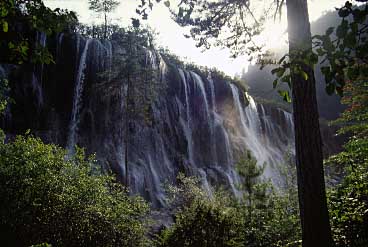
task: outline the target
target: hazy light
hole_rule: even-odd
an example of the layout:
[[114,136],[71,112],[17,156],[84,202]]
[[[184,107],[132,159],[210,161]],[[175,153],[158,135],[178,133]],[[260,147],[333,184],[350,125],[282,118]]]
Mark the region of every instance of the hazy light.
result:
[[[204,52],[195,46],[195,42],[190,39],[186,39],[183,35],[185,30],[177,25],[170,17],[168,10],[161,4],[156,4],[149,16],[147,24],[159,32],[157,42],[161,47],[166,47],[174,53],[188,61],[190,61],[202,66],[215,67],[231,76],[242,71],[244,67],[246,70],[249,64],[247,57],[243,56],[233,59],[230,58],[230,53],[228,49],[212,48]],[[77,11],[79,19],[82,23],[101,23],[102,19],[95,14],[88,10],[88,0],[44,0],[45,4],[52,8],[64,8]],[[277,48],[281,45],[285,45],[287,37],[285,32],[287,28],[285,17],[286,17],[286,11],[284,11],[284,17],[280,22],[272,20],[268,21],[264,33],[256,41],[266,45],[267,48]],[[135,16],[135,8],[141,2],[136,0],[121,0],[121,4],[114,14],[110,15],[110,19],[113,23],[125,26],[130,24],[131,18]],[[344,4],[346,0],[309,0],[309,10],[310,20],[314,21],[326,11],[331,10]]]

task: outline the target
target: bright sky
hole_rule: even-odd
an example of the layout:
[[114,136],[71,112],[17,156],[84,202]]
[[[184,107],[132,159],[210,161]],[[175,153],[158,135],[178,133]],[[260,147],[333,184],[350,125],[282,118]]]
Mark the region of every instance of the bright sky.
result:
[[[213,48],[204,52],[200,49],[196,47],[194,41],[183,36],[185,30],[177,25],[171,18],[167,8],[162,4],[155,4],[153,11],[150,14],[147,24],[159,32],[157,43],[161,46],[169,48],[172,52],[181,57],[200,65],[211,67],[215,67],[231,76],[241,72],[243,68],[247,69],[249,63],[247,57],[242,56],[235,59],[229,58],[229,52],[227,49]],[[88,10],[88,0],[44,0],[45,4],[51,8],[60,8],[72,10],[78,13],[79,20],[83,23],[89,23],[98,22],[103,19],[99,17],[92,12]],[[130,18],[135,16],[135,8],[142,1],[138,0],[120,0],[121,4],[117,10],[111,16],[112,21],[123,25],[124,26],[130,24]],[[266,42],[269,47],[276,47],[284,43],[283,35],[286,29],[286,24],[284,20],[280,23],[271,22],[268,26],[263,35],[262,40]],[[314,21],[325,12],[331,10],[344,4],[347,0],[309,0],[309,10],[310,20]]]

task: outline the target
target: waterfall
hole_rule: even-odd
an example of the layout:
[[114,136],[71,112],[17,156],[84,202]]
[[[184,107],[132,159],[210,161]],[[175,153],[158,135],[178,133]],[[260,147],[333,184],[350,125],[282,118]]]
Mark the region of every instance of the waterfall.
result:
[[[43,105],[44,102],[43,99],[43,93],[41,84],[37,78],[38,77],[34,74],[36,73],[32,73],[31,83],[33,92],[36,96],[38,109],[39,108]],[[42,78],[42,69],[40,73],[40,78]]]
[[[262,142],[261,133],[261,123],[260,116],[258,112],[256,104],[251,96],[247,95],[249,101],[249,105],[244,110],[240,102],[238,89],[235,85],[231,84],[232,93],[233,95],[236,108],[239,113],[242,128],[244,134],[243,139],[246,149],[250,150],[254,158],[256,159],[259,166],[266,165],[264,174],[265,176],[274,180],[276,183],[278,179],[275,171],[273,166],[277,165],[283,162],[283,153],[279,151],[277,147],[267,140]],[[278,138],[278,136],[274,135],[273,138]]]
[[[209,83],[211,96],[212,112],[213,120],[212,118],[213,123],[211,126],[211,137],[214,141],[215,139],[215,127],[220,126],[220,127],[223,132],[224,137],[225,135],[225,145],[226,151],[228,155],[228,164],[232,164],[232,156],[230,159],[229,152],[231,153],[231,150],[229,150],[230,146],[227,142],[228,140],[227,141],[228,136],[224,128],[223,128],[221,116],[218,115],[217,112],[216,102],[215,93],[214,81],[212,80],[211,73],[210,73],[208,77],[208,81]],[[218,146],[218,144],[215,140],[211,145],[211,149],[215,165],[218,165],[218,156],[216,150]]]
[[207,175],[207,173],[201,168],[199,169],[198,170],[198,174],[199,172],[200,179],[202,186],[203,187],[205,192],[211,197],[213,196],[212,188],[211,187],[208,182]]
[[211,99],[212,106],[213,112],[216,112],[217,110],[216,106],[215,91],[214,82],[212,78],[211,73],[210,73],[208,77],[209,85],[210,85]]
[[90,38],[86,42],[84,49],[79,62],[79,66],[77,72],[77,77],[76,77],[74,94],[73,103],[71,117],[69,128],[69,132],[67,144],[67,148],[71,154],[72,153],[74,152],[74,147],[76,143],[76,133],[78,129],[79,118],[80,108],[81,108],[82,96],[84,87],[85,71],[87,64],[87,55],[89,46],[91,42]]
[[[127,173],[125,169],[125,139],[125,127],[129,128],[129,172],[130,190],[132,194],[140,194],[150,201],[156,208],[165,205],[165,184],[175,183],[177,174],[183,172],[189,176],[197,176],[205,190],[211,195],[215,186],[223,186],[239,197],[238,186],[240,179],[235,168],[240,155],[246,150],[250,151],[260,166],[267,162],[265,176],[277,182],[277,165],[282,163],[286,150],[293,146],[293,120],[291,114],[282,110],[257,103],[251,96],[245,94],[246,100],[242,100],[242,95],[239,88],[214,74],[206,78],[192,71],[170,64],[158,52],[148,49],[142,50],[141,64],[155,71],[154,83],[159,84],[159,90],[153,99],[143,107],[139,97],[145,97],[144,93],[135,95],[137,102],[132,102],[137,108],[144,110],[144,116],[133,117],[129,122],[129,126],[125,126],[125,95],[127,84],[125,78],[116,78],[120,73],[114,73],[114,80],[107,80],[100,76],[105,72],[112,72],[113,56],[125,56],[124,48],[113,42],[92,39],[84,40],[80,35],[72,36],[60,34],[55,41],[58,62],[53,73],[49,73],[43,78],[51,81],[74,80],[74,87],[67,92],[67,87],[48,87],[44,92],[40,86],[38,74],[34,74],[32,80],[32,96],[45,100],[44,104],[57,105],[51,114],[46,106],[41,114],[54,119],[59,119],[58,128],[50,128],[43,132],[59,130],[57,142],[62,145],[66,135],[69,154],[73,154],[75,143],[86,148],[87,153],[95,153],[98,160],[117,174],[117,178],[121,181]],[[70,110],[59,106],[65,102],[56,102],[59,97],[49,97],[56,94],[73,95]]]
[[204,85],[202,78],[197,74],[195,72],[191,72],[191,74],[195,83],[196,83],[197,87],[199,87],[200,91],[201,94],[204,101],[205,112],[207,117],[208,124],[211,124],[210,119],[210,114],[208,102]]
[[179,68],[179,73],[183,84],[184,86],[185,102],[186,118],[187,119],[186,124],[182,124],[186,139],[188,148],[188,157],[190,164],[194,164],[193,144],[192,133],[192,129],[191,116],[189,98],[189,87],[183,70]]
[[209,106],[207,98],[207,96],[203,80],[202,79],[199,75],[193,72],[191,72],[191,74],[197,87],[199,87],[204,103],[204,107],[206,116],[206,120],[209,126],[210,134],[210,141],[209,139],[210,144],[211,156],[213,164],[211,165],[217,165],[216,148],[214,140],[214,123],[213,119],[211,119]]

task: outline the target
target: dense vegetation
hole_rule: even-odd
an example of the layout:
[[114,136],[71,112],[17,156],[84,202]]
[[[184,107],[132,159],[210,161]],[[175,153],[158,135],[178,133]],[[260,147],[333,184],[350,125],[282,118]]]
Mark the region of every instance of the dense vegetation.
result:
[[72,157],[66,158],[67,152],[63,149],[51,144],[44,144],[40,139],[29,136],[24,138],[20,136],[6,144],[2,141],[0,145],[0,240],[3,246],[28,246],[46,242],[56,246],[142,246],[145,241],[145,233],[144,218],[148,211],[148,205],[138,197],[130,197],[125,189],[112,176],[103,174],[93,157],[86,158],[81,149]]
[[243,182],[237,186],[243,191],[241,198],[236,198],[221,188],[217,188],[210,197],[207,192],[200,188],[199,180],[195,178],[186,178],[181,174],[178,178],[180,184],[169,188],[170,201],[175,215],[175,224],[162,232],[159,238],[159,246],[261,246],[300,246],[300,223],[298,217],[298,206],[297,201],[295,168],[291,162],[285,164],[281,170],[280,175],[285,183],[282,190],[278,191],[267,181],[262,178],[263,168],[258,168],[255,161],[248,152],[240,161],[237,166]]
[[[366,246],[368,242],[368,144],[368,86],[366,76],[362,75],[353,81],[348,81],[344,89],[345,93],[343,101],[348,107],[347,109],[338,120],[334,121],[334,124],[338,124],[342,126],[338,134],[345,134],[349,133],[351,136],[349,140],[345,145],[345,150],[337,155],[331,157],[327,160],[327,164],[340,173],[345,175],[342,183],[330,191],[330,208],[332,223],[332,229],[335,234],[335,240],[338,246]],[[366,70],[366,66],[363,66],[362,70]]]

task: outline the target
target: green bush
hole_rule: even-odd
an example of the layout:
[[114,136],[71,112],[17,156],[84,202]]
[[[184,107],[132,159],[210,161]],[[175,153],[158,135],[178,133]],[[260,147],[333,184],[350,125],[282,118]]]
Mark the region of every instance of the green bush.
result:
[[161,242],[160,246],[165,247],[170,247],[174,246],[179,247],[191,247],[195,246],[208,247],[229,247],[242,246],[243,238],[241,229],[242,225],[242,220],[239,216],[234,208],[224,207],[210,201],[194,201],[191,206],[184,209],[177,214],[175,218],[175,223],[171,228],[164,230],[161,236]]
[[225,192],[215,191],[211,197],[202,189],[198,178],[192,177],[186,177],[179,172],[177,185],[168,187],[167,191],[172,214],[174,214],[175,222],[170,228],[164,229],[161,233],[157,242],[157,246],[166,247],[170,247],[174,246],[179,247],[191,246],[212,247],[218,247],[242,246],[242,240],[243,236],[241,231],[242,223],[242,219],[235,208],[232,205],[233,201]]
[[[163,230],[159,237],[158,246],[164,247],[205,246],[212,247],[235,246],[260,247],[295,247],[300,246],[301,234],[296,189],[293,183],[294,170],[288,170],[288,174],[283,174],[288,185],[287,190],[276,192],[270,184],[261,180],[262,168],[257,167],[255,160],[248,154],[238,165],[238,171],[243,179],[243,183],[239,186],[243,191],[243,198],[239,200],[229,195],[227,191],[213,189],[212,196],[207,195],[200,187],[199,180],[192,177],[184,177],[181,173],[178,177],[178,185],[169,187],[170,200],[175,216],[175,222],[170,228]],[[287,168],[291,168],[292,164],[288,164]]]
[[83,151],[79,149],[73,157],[67,159],[65,150],[55,145],[45,144],[38,138],[17,136],[14,141],[6,144],[0,143],[0,240],[3,246],[29,246],[35,243],[42,243],[46,242],[54,246],[143,246],[146,240],[145,235],[144,218],[148,211],[148,205],[139,197],[130,197],[120,184],[115,183],[114,177],[102,174],[93,158],[86,159]]
[[338,154],[338,155],[331,157],[329,161],[344,167],[344,170],[346,175],[341,184],[329,191],[329,206],[333,236],[337,246],[352,246],[363,247],[368,246],[368,139],[359,139],[351,139],[345,146],[345,151]]
[[279,167],[280,173],[284,186],[276,190],[271,183],[265,180],[262,176],[265,166],[259,167],[256,161],[248,151],[239,161],[237,165],[237,169],[239,174],[242,179],[242,183],[238,186],[243,190],[243,196],[242,200],[237,201],[237,209],[243,219],[242,233],[244,237],[244,246],[251,247],[281,247],[286,246],[293,247],[300,246],[301,232],[300,226],[298,204],[296,184],[296,172],[295,167],[289,156],[285,157],[286,162]]

